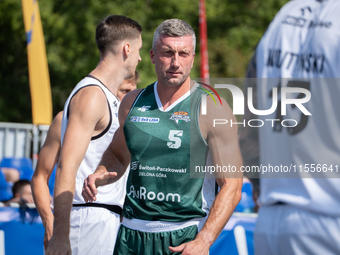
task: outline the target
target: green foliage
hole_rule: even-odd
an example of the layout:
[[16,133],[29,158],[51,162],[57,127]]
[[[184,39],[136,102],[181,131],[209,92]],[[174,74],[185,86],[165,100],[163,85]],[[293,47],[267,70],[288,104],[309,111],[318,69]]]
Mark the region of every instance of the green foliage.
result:
[[31,113],[30,96],[27,72],[28,72],[26,50],[26,41],[20,1],[12,0],[0,1],[0,32],[0,82],[1,86],[0,97],[0,121],[7,122],[11,121],[16,122],[22,122],[30,120]]
[[260,1],[248,0],[244,1],[232,0],[227,1],[213,0],[206,1],[208,34],[208,48],[209,54],[210,78],[235,77],[244,77],[247,65],[258,43],[270,22],[278,11],[287,1],[285,0],[264,0]]
[[[153,34],[157,26],[164,20],[170,18],[178,18],[186,21],[193,26],[198,38],[199,36],[198,9],[198,0],[165,1],[161,0],[99,0],[56,0],[52,1],[39,1],[39,5],[45,39],[52,91],[54,115],[61,110],[67,97],[77,82],[94,69],[99,59],[99,54],[94,39],[96,26],[100,20],[111,14],[118,14],[130,17],[139,22],[143,28],[143,47],[141,51],[142,62],[136,67],[142,77],[139,87],[144,87],[157,79],[153,65],[150,61],[149,52],[152,44]],[[230,77],[243,77],[249,60],[259,40],[270,22],[280,8],[288,0],[246,0],[242,1],[232,0],[225,1],[219,0],[206,0],[210,74],[211,78]],[[21,6],[21,2],[16,0],[1,0],[0,5],[0,81],[1,85],[0,102],[0,121],[27,123],[32,123],[31,106],[29,90],[26,42]],[[199,40],[197,40],[196,57],[191,76],[194,78],[199,77]]]

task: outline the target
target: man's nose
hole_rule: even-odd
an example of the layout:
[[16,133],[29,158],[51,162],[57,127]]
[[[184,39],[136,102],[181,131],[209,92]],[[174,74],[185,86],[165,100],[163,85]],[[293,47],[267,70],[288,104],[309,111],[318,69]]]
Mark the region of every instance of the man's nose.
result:
[[175,53],[172,58],[172,62],[171,63],[173,67],[179,67],[179,57],[178,53]]

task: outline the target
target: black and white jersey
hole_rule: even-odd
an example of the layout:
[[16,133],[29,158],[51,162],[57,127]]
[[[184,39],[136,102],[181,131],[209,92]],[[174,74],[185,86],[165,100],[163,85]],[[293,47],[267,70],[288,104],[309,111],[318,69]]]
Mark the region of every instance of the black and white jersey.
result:
[[[294,172],[294,175],[277,174],[277,178],[261,178],[260,204],[267,205],[281,202],[317,212],[333,215],[340,215],[340,178],[324,178],[328,177],[340,177],[340,84],[338,80],[340,76],[340,1],[334,0],[323,1],[309,0],[294,0],[286,4],[278,13],[269,26],[258,46],[252,63],[255,68],[253,74],[257,79],[256,85],[257,109],[270,109],[273,104],[273,88],[277,88],[277,98],[278,104],[276,110],[269,115],[256,116],[267,123],[258,129],[259,143],[260,166],[275,167],[280,172],[287,171]],[[301,105],[309,114],[304,113],[301,107],[291,104],[282,104],[283,91],[284,87],[293,88],[304,88],[310,92],[310,99]],[[287,93],[285,98],[304,98],[306,93]],[[266,173],[261,177],[275,177],[275,173]]]

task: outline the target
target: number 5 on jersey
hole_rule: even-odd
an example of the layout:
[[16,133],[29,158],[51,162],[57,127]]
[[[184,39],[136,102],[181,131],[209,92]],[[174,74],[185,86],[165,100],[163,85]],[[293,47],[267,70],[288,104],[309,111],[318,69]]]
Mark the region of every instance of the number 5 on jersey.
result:
[[171,142],[167,142],[167,146],[170,148],[174,149],[178,149],[181,145],[181,138],[179,138],[183,136],[183,130],[170,130],[168,138],[170,141]]

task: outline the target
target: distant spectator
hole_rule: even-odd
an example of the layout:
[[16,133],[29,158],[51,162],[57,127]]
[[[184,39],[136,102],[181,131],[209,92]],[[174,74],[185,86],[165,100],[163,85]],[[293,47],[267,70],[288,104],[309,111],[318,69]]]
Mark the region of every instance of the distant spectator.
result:
[[18,170],[14,168],[2,167],[0,169],[1,171],[4,175],[7,182],[15,183],[15,182],[19,181],[20,177],[20,174]]
[[25,203],[34,204],[31,187],[31,182],[27,180],[20,180],[16,182],[15,182],[12,188],[13,196],[13,198],[6,202],[5,203],[6,206],[9,206],[11,202],[12,203],[18,203],[20,204]]

